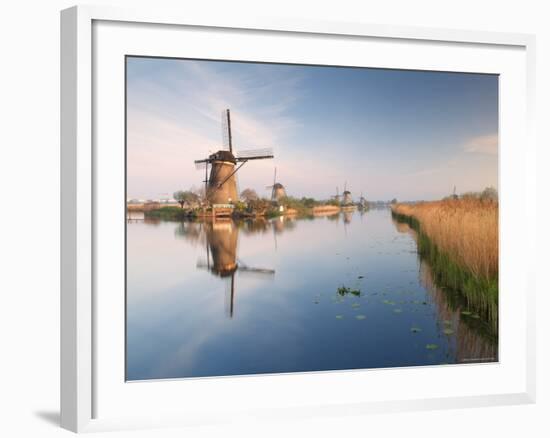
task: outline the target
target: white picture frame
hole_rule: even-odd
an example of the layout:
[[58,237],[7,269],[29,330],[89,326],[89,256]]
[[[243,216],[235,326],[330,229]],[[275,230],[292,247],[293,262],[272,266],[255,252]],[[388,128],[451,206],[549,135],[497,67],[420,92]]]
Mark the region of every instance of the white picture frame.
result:
[[[532,279],[535,226],[535,208],[524,209],[524,205],[535,206],[535,146],[532,132],[534,97],[534,67],[535,39],[532,35],[386,26],[358,23],[317,22],[302,20],[257,19],[249,17],[228,21],[222,17],[192,15],[154,9],[141,11],[91,6],[79,6],[61,11],[61,426],[74,432],[197,424],[251,418],[296,417],[316,415],[334,415],[527,403],[535,400],[535,316]],[[96,150],[104,135],[111,135],[108,128],[97,130],[105,107],[98,82],[102,80],[104,62],[128,50],[116,27],[130,24],[133,40],[139,45],[139,34],[147,27],[152,33],[175,32],[179,29],[209,33],[232,31],[251,42],[268,34],[270,38],[338,38],[338,44],[385,43],[442,51],[449,45],[463,51],[484,49],[473,57],[470,67],[458,56],[448,56],[446,69],[460,71],[477,70],[476,65],[484,65],[480,71],[501,74],[511,79],[503,102],[501,153],[502,220],[501,239],[506,239],[505,252],[501,252],[501,284],[513,286],[519,297],[504,298],[500,332],[514,342],[504,348],[501,362],[488,369],[487,365],[470,366],[465,373],[458,367],[442,372],[433,367],[411,370],[391,369],[394,381],[414,375],[418,378],[448,379],[451,372],[458,387],[462,378],[488,382],[477,394],[465,388],[447,392],[444,387],[424,394],[413,388],[405,392],[397,385],[388,397],[353,395],[346,389],[360,382],[383,381],[389,370],[355,371],[277,376],[199,379],[187,383],[186,391],[201,391],[221,400],[206,410],[174,398],[181,390],[182,382],[164,382],[161,389],[149,382],[137,384],[120,381],[120,357],[116,342],[110,343],[102,334],[110,323],[117,331],[124,316],[119,310],[120,303],[97,299],[98,289],[112,280],[116,291],[117,284],[102,267],[105,263],[98,235],[112,233],[114,240],[120,239],[119,228],[102,225],[99,204],[112,205],[102,186],[121,180],[102,176],[125,170],[108,167],[103,154],[97,155]],[[227,413],[221,407],[223,392],[236,390],[257,398],[252,405],[242,398],[234,400],[235,410]],[[409,68],[437,69],[436,60],[403,58],[400,65]],[[519,309],[516,332],[507,329],[507,309]],[[284,390],[297,389],[304,396],[293,403],[286,401]],[[343,388],[338,393],[327,390],[327,395],[314,391],[321,384]],[[155,44],[171,51],[167,41],[154,37],[148,50],[155,50]],[[139,398],[152,400],[164,398],[167,402],[150,405],[129,402]],[[513,226],[526,222],[532,226],[523,227],[522,237],[514,237]],[[260,47],[265,56],[279,56],[267,47]],[[490,373],[505,381],[488,383]],[[208,48],[199,44],[193,52],[195,56]],[[514,258],[512,249],[521,254],[521,260]],[[519,102],[519,108],[507,109],[514,102]],[[235,52],[235,60],[248,55]],[[512,147],[512,139],[523,147]],[[270,397],[270,402],[262,403],[262,398]],[[499,375],[509,364],[511,369]],[[106,396],[114,401],[109,405]]]

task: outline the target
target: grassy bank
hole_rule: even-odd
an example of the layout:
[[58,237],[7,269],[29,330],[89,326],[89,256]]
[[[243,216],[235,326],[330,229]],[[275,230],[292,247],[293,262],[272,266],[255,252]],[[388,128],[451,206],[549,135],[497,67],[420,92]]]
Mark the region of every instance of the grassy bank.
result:
[[[246,202],[240,201],[233,204],[234,208],[232,214],[233,218],[241,219],[260,217],[272,218],[280,216],[294,216],[302,218],[312,218],[316,215],[323,215],[334,214],[340,211],[340,206],[334,204],[332,200],[324,201],[319,201],[312,198],[304,198],[285,197],[280,199],[278,203],[274,203],[270,200],[263,198],[253,199]],[[147,218],[170,220],[178,220],[203,216],[209,214],[198,207],[192,208],[180,208],[180,206],[170,205],[164,205],[157,203],[150,203],[148,204],[127,204],[127,211],[132,212],[143,212]],[[279,206],[284,206],[282,211]]]
[[418,252],[430,264],[436,284],[461,294],[466,300],[469,310],[478,314],[492,325],[495,332],[498,326],[498,203],[476,199],[453,200],[421,203],[412,205],[406,204],[398,204],[392,207],[392,215],[396,220],[408,223],[418,234]]
[[196,211],[189,209],[183,209],[179,207],[171,206],[167,206],[156,209],[143,212],[147,218],[153,218],[167,220],[180,220],[188,218],[193,218],[197,216]]

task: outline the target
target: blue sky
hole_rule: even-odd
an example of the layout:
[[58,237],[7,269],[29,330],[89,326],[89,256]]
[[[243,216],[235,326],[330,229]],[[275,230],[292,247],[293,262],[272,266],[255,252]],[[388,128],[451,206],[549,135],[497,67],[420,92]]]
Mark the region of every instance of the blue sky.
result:
[[375,69],[222,62],[131,57],[127,61],[127,95],[128,111],[127,142],[128,197],[158,198],[167,193],[200,185],[204,174],[196,170],[193,162],[219,149],[221,145],[221,113],[226,107],[231,109],[234,149],[273,147],[275,159],[247,163],[238,173],[239,190],[249,187],[266,196],[270,193],[264,188],[272,182],[274,166],[277,166],[278,179],[292,196],[327,198],[346,183],[355,198],[362,192],[369,200],[397,198],[401,200],[436,199],[449,194],[455,185],[459,193],[498,185],[498,77],[491,75]]

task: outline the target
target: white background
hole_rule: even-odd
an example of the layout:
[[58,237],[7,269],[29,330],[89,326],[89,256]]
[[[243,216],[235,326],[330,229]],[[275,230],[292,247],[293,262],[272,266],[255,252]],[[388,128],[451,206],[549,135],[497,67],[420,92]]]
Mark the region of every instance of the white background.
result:
[[[29,0],[2,6],[0,33],[0,127],[0,200],[1,204],[0,225],[0,352],[0,436],[50,437],[71,434],[57,428],[59,395],[59,47],[59,10],[72,5],[70,1],[52,0],[48,1]],[[548,144],[547,128],[550,115],[548,110],[550,67],[550,14],[545,10],[543,1],[504,2],[495,0],[454,2],[415,0],[377,2],[340,0],[326,5],[316,1],[279,0],[271,2],[234,0],[215,2],[204,1],[194,9],[231,16],[235,14],[260,15],[411,25],[535,33],[538,39],[537,68],[537,110],[539,195],[537,209],[540,224],[548,217],[549,209],[542,204],[548,197],[548,150],[541,145]],[[367,417],[323,418],[265,425],[243,424],[195,428],[184,431],[189,436],[311,436],[446,436],[544,436],[550,434],[550,385],[545,370],[550,369],[548,360],[550,343],[544,334],[549,332],[548,311],[550,304],[547,287],[542,276],[547,270],[549,239],[540,225],[538,246],[538,379],[538,401],[537,405],[463,410],[371,415]],[[182,436],[182,431],[113,432],[105,436]],[[192,7],[182,1],[157,1],[157,6]],[[145,1],[110,1],[96,4],[147,5]]]

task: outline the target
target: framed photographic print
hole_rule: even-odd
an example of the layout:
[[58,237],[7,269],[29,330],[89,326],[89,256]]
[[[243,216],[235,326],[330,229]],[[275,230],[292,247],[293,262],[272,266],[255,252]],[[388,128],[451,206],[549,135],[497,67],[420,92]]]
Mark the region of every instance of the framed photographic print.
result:
[[300,416],[533,402],[534,398],[534,319],[529,248],[533,241],[533,222],[534,153],[531,135],[533,40],[532,36],[364,25],[266,20],[231,22],[202,17],[77,6],[62,12],[62,426],[75,431],[210,423],[249,417]]

